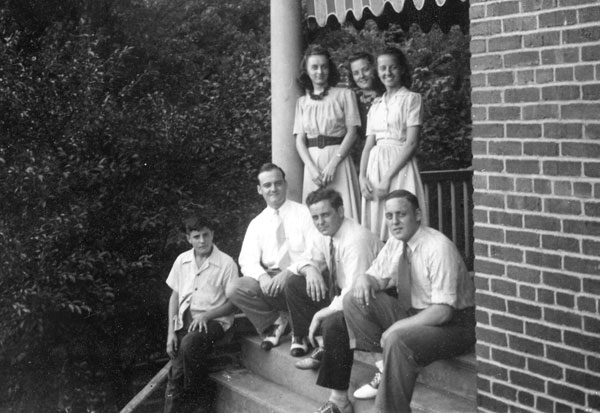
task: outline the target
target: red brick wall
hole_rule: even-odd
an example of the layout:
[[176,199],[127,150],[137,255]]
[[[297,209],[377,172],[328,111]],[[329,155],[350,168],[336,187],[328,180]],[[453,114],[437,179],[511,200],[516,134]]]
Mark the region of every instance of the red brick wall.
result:
[[478,336],[477,343],[479,407],[482,412],[577,412],[600,411],[600,7],[599,0],[512,0],[492,1],[470,0],[472,68],[474,203]]

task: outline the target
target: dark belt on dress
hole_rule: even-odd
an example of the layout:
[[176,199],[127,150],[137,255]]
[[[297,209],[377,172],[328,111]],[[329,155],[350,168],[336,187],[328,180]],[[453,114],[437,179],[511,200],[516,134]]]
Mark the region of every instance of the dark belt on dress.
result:
[[337,137],[331,136],[319,135],[315,138],[307,138],[307,147],[317,147],[321,149],[327,146],[338,145],[342,143],[344,137]]

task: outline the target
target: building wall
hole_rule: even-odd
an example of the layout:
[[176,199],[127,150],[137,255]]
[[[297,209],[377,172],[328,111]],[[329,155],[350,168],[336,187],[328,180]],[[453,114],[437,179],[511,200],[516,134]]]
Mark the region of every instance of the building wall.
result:
[[577,412],[600,411],[600,195],[600,0],[512,0],[492,1],[470,0],[472,69],[475,264],[478,312],[477,343],[479,409],[491,412]]

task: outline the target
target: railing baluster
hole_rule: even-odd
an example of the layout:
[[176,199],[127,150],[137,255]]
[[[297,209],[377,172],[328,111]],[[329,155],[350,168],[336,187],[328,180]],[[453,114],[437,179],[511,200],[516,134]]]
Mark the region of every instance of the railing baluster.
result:
[[443,200],[442,181],[438,181],[437,184],[437,190],[438,218],[438,230],[442,232],[443,232]]
[[464,223],[463,225],[465,241],[465,256],[470,258],[472,251],[471,253],[470,233],[471,229],[471,225],[469,217],[469,208],[470,208],[468,184],[466,180],[462,182],[463,190],[463,211]]
[[456,215],[457,211],[456,204],[456,189],[454,181],[450,181],[451,204],[451,221],[452,239],[456,246],[458,245],[457,240],[457,222]]

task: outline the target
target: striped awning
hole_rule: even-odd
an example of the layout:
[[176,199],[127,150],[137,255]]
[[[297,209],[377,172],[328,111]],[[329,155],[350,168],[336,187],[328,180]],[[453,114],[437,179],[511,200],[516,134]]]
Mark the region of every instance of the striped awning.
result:
[[330,23],[337,21],[342,24],[347,21],[361,27],[366,19],[373,19],[381,26],[394,22],[399,24],[405,29],[414,23],[419,24],[424,31],[428,31],[433,24],[438,24],[445,32],[451,25],[459,25],[464,31],[468,31],[468,11],[469,5],[468,0],[306,0],[307,16],[310,24],[323,27]]

